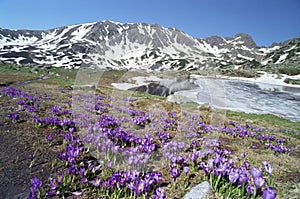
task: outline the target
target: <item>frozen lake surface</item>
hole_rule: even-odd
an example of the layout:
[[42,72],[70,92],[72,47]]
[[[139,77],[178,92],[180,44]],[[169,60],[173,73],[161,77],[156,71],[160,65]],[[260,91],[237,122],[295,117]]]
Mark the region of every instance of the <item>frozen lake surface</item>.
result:
[[276,85],[239,80],[214,79],[202,78],[197,78],[194,83],[198,85],[198,88],[191,90],[185,90],[176,92],[173,96],[168,97],[168,101],[175,101],[179,99],[183,101],[192,101],[201,104],[205,103],[210,105],[210,106],[249,113],[268,114],[272,114],[286,118],[292,121],[300,121],[300,87],[289,87],[281,85]]
[[169,95],[167,99],[169,101],[180,103],[192,101],[201,104],[207,104],[213,107],[249,113],[266,114],[273,114],[294,121],[300,121],[300,85],[288,85],[283,82],[283,79],[280,80],[270,76],[269,74],[265,74],[261,78],[255,79],[236,78],[236,79],[213,78],[194,76],[188,80],[179,80],[175,78],[159,78],[155,76],[137,77],[132,78],[134,83],[117,83],[113,84],[114,87],[125,90],[140,86],[149,84],[149,82],[155,82],[170,88],[173,94]]

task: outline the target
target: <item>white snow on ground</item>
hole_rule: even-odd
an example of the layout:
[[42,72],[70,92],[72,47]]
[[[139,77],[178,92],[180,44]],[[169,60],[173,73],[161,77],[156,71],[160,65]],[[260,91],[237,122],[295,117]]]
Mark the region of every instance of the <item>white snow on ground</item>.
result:
[[213,46],[213,47],[210,45],[205,41],[203,41],[204,49],[205,47],[206,51],[211,53],[218,57],[218,56],[222,56],[219,54],[229,52],[229,50],[227,49],[221,49],[223,48],[219,49],[217,46]]
[[[299,87],[300,89],[300,85],[296,85],[290,84],[285,83],[284,81],[286,78],[295,79],[299,79],[300,81],[300,74],[298,75],[291,76],[283,74],[280,74],[279,76],[276,74],[269,74],[263,71],[258,71],[262,74],[260,77],[254,78],[235,77],[221,76],[215,76],[218,78],[230,79],[234,79],[248,81],[257,83],[273,85],[291,87]],[[190,76],[194,76],[196,75],[192,75]]]
[[279,46],[275,46],[271,48],[261,48],[258,50],[266,54],[274,51],[275,50],[279,49],[281,47]]
[[137,76],[130,79],[129,80],[129,81],[133,81],[136,83],[112,83],[112,86],[118,89],[123,90],[128,90],[128,89],[144,85],[146,85],[150,82],[158,82],[162,81],[162,79],[157,77],[158,76],[151,75],[149,76]]
[[118,89],[123,90],[127,90],[131,88],[137,87],[139,85],[128,83],[112,83],[112,86]]
[[267,65],[270,61],[271,63],[272,59],[267,59],[261,62],[262,65]]
[[252,61],[254,58],[247,57],[243,55],[239,54],[236,56],[238,57],[249,60],[250,61]]
[[282,63],[284,62],[288,55],[288,53],[284,53],[286,54],[281,55],[279,59],[275,62],[275,64]]
[[20,61],[26,58],[22,57],[17,57],[19,58],[15,58],[16,63],[19,64]]
[[157,77],[157,76],[152,75],[150,76],[140,76],[134,77],[131,79],[135,81],[137,85],[143,85],[147,83],[148,82],[155,81],[157,82],[162,80],[162,79]]
[[254,52],[258,55],[265,56],[266,54],[260,51],[256,51]]
[[37,41],[38,39],[39,38],[32,36],[34,37],[29,37],[21,35],[16,39],[12,40],[9,38],[3,37],[5,38],[0,39],[0,48],[1,48],[5,45],[29,45]]
[[236,70],[240,68],[242,66],[238,65],[235,65],[234,68]]
[[296,45],[293,46],[286,50],[283,51],[286,52],[290,51],[296,47],[298,46]]
[[79,27],[76,32],[73,32],[72,35],[74,40],[82,40],[85,35],[91,30],[93,24],[96,24],[94,23],[86,23],[88,24],[84,24]]
[[253,51],[249,48],[243,45],[242,46],[241,48],[244,50],[251,51],[249,52]]
[[300,87],[300,85],[294,85],[288,84],[284,82],[284,79],[288,78],[295,79],[300,79],[300,74],[298,75],[291,76],[283,74],[279,75],[281,76],[279,79],[277,74],[270,74],[263,72],[262,71],[263,75],[257,79],[251,80],[254,81],[262,83],[273,84],[284,86],[293,86]]

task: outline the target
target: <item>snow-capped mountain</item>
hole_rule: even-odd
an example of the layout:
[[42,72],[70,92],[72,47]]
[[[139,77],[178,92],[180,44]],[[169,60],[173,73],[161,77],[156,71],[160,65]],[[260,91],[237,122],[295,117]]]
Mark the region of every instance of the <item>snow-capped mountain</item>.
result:
[[76,68],[81,67],[94,66],[102,68],[129,69],[176,70],[187,70],[200,69],[206,67],[242,66],[263,65],[270,63],[282,63],[288,60],[299,61],[299,38],[294,39],[280,44],[275,44],[270,47],[258,47],[252,39],[250,35],[244,34],[238,34],[231,38],[215,36],[207,38],[194,38],[180,30],[173,28],[165,28],[156,24],[148,24],[140,23],[136,24],[128,23],[119,23],[107,21],[69,26],[42,31],[0,29],[0,61],[11,62],[18,64],[43,65],[49,65],[57,67]]

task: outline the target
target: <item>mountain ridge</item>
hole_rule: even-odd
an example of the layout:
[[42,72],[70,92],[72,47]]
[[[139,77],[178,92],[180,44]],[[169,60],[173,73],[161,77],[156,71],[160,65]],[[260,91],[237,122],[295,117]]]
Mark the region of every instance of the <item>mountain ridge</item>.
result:
[[205,38],[194,38],[183,31],[175,28],[167,28],[163,27],[158,24],[134,23],[123,23],[107,21],[80,24],[60,27],[47,30],[12,30],[0,28],[0,60],[17,64],[45,65],[49,65],[57,67],[74,68],[94,66],[101,68],[126,69],[167,70],[196,70],[211,67],[211,68],[233,66],[234,68],[248,66],[250,62],[254,62],[262,67],[268,64],[282,64],[290,61],[300,63],[299,54],[300,44],[299,37],[266,47],[257,45],[250,35],[246,33],[239,33],[231,37],[212,36]]

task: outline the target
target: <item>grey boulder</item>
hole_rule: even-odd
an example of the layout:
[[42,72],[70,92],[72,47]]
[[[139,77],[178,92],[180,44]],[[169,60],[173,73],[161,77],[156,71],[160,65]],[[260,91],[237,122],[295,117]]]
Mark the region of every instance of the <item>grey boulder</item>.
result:
[[191,189],[183,198],[184,199],[203,199],[208,198],[209,193],[211,188],[210,184],[206,181],[205,181],[201,183]]

